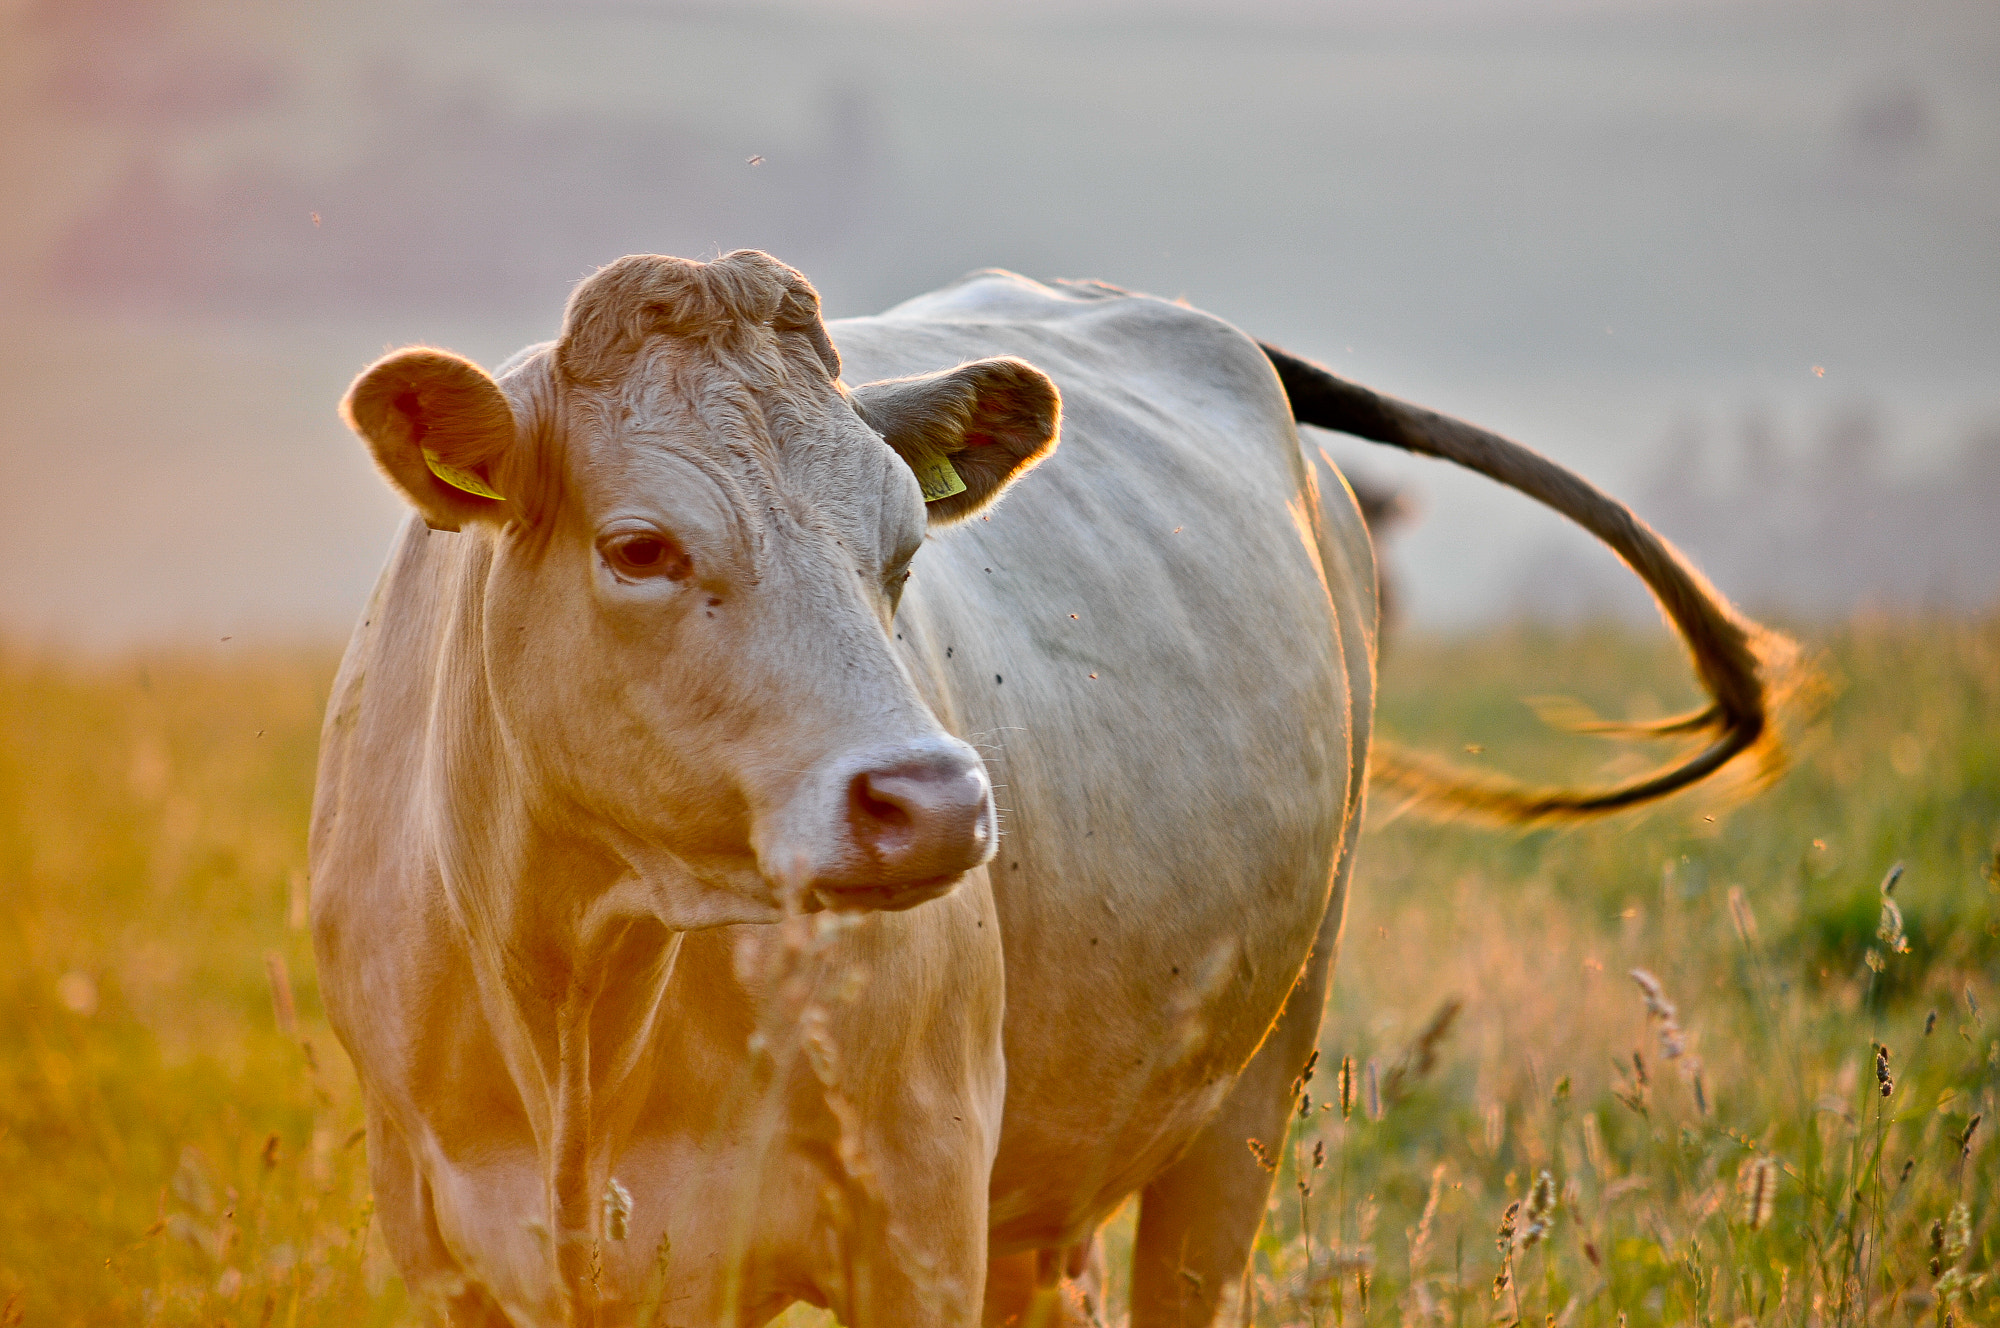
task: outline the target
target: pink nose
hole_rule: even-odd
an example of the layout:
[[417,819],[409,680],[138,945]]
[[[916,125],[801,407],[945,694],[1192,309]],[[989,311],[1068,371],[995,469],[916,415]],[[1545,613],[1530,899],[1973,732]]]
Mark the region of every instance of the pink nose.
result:
[[876,886],[908,884],[957,875],[979,865],[988,857],[994,837],[989,779],[977,757],[957,752],[939,752],[854,775],[849,787],[847,815],[850,833],[867,866],[868,884]]

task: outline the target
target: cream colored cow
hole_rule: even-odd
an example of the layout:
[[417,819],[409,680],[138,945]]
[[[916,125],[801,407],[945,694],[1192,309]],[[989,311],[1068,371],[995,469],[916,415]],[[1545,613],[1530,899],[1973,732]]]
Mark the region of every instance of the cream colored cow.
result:
[[1293,1080],[1312,1045],[1341,920],[1369,753],[1376,585],[1368,537],[1340,475],[1296,434],[1293,414],[1479,466],[1595,525],[1657,589],[1692,641],[1723,738],[1688,769],[1603,797],[1463,786],[1407,760],[1393,766],[1403,784],[1518,819],[1650,797],[1731,757],[1764,729],[1752,633],[1630,515],[1521,448],[1364,393],[1190,308],[1112,290],[985,273],[876,317],[824,325],[806,279],[761,253],[710,262],[627,257],[578,287],[558,341],[523,352],[495,377],[445,351],[397,351],[356,380],[346,414],[413,509],[347,653],[328,711],[312,840],[315,940],[329,1012],[364,1082],[378,1216],[407,1281],[453,1323],[754,1325],[797,1299],[831,1307],[850,1326],[998,1323],[1026,1311],[1087,1318],[1094,1232],[1127,1197],[1140,1195],[1133,1323],[1210,1324],[1232,1304],[1270,1187],[1242,1140],[1281,1138]]

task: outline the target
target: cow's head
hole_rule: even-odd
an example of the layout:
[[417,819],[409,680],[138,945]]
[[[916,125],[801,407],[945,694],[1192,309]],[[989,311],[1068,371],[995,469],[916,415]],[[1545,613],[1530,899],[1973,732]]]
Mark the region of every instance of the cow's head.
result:
[[[975,750],[940,727],[892,650],[892,622],[904,581],[927,531],[976,513],[1055,446],[1059,406],[1054,384],[1026,363],[1000,358],[847,391],[812,288],[801,274],[761,253],[742,251],[708,264],[650,255],[623,258],[581,283],[570,300],[560,340],[528,352],[498,380],[462,357],[423,347],[394,352],[360,375],[343,408],[383,472],[433,528],[482,542],[474,555],[484,688],[513,773],[549,826],[623,865],[670,925],[768,918],[795,891],[807,907],[900,908],[937,896],[993,853],[996,830],[989,780]],[[925,503],[926,489],[963,489]]]

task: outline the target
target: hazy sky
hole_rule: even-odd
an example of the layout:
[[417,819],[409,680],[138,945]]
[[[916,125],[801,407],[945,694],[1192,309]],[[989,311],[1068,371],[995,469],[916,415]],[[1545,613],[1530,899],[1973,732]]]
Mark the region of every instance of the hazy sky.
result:
[[[1873,403],[1894,472],[1937,466],[2000,405],[2000,9],[1987,3],[1385,3],[1139,6],[918,4],[865,0],[794,7],[503,1],[295,6],[158,0],[0,2],[0,428],[0,632],[111,643],[179,634],[337,634],[355,615],[398,513],[332,412],[348,378],[386,346],[429,339],[491,361],[553,331],[569,284],[618,254],[765,247],[810,273],[834,314],[869,312],[979,266],[1097,278],[1190,300],[1373,384],[1508,431],[1628,493],[1655,480],[1660,443],[1692,419],[1729,438],[1753,409],[1802,447],[1859,403]],[[1418,487],[1428,518],[1395,546],[1419,618],[1454,623],[1497,612],[1557,527],[1486,485],[1354,447],[1362,465]]]

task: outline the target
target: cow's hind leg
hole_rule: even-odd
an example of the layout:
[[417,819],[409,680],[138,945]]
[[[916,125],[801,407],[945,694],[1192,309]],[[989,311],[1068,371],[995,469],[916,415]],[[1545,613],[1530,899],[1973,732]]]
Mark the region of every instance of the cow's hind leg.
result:
[[1343,916],[1351,843],[1336,875],[1333,894],[1314,949],[1280,1018],[1209,1124],[1179,1159],[1143,1190],[1134,1253],[1130,1322],[1133,1328],[1208,1328],[1213,1323],[1238,1323],[1250,1251],[1276,1177],[1262,1168],[1246,1141],[1255,1139],[1275,1153],[1285,1138],[1295,1100],[1291,1088],[1315,1046]]

